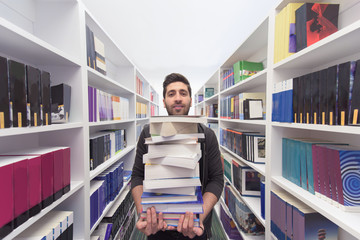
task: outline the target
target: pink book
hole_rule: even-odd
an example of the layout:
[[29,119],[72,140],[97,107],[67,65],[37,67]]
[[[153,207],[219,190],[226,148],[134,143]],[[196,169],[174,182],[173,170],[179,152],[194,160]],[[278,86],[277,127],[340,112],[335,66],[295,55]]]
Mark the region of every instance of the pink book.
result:
[[7,235],[13,230],[14,208],[14,199],[13,176],[13,165],[10,161],[5,159],[1,159],[0,164],[0,196],[1,194],[0,201],[0,239],[4,238]]
[[319,161],[318,150],[318,146],[316,145],[312,145],[312,154],[313,166],[313,170],[314,188],[315,194],[321,193],[320,192],[320,187],[319,170]]
[[69,147],[65,147],[63,151],[64,151],[63,157],[64,155],[63,168],[63,194],[64,194],[70,191],[71,172],[71,152]]
[[41,194],[42,190],[41,183],[41,157],[39,156],[29,156],[28,159],[28,165],[29,169],[28,173],[29,193],[29,217],[31,217],[35,215],[41,211],[41,204],[42,198]]
[[53,154],[54,158],[54,171],[53,169],[54,175],[54,186],[53,184],[54,190],[53,188],[54,194],[54,201],[55,201],[60,198],[63,194],[63,174],[64,176],[63,166],[64,154],[62,149],[55,150],[49,149]]

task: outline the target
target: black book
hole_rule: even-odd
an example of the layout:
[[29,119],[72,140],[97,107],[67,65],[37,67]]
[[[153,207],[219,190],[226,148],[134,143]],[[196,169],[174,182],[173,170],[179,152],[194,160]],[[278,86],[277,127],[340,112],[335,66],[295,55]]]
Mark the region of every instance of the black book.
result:
[[327,108],[327,69],[324,69],[320,71],[319,80],[319,115],[320,113],[319,119],[320,117],[319,122],[321,124],[326,124],[326,119],[328,115]]
[[244,115],[244,119],[247,120],[254,120],[259,119],[257,120],[263,119],[263,118],[262,99],[245,99],[243,102]]
[[0,92],[0,128],[7,128],[11,127],[10,114],[10,107],[9,88],[8,67],[7,59],[2,57],[0,57],[0,87],[1,85]]
[[320,77],[320,73],[318,70],[317,72],[313,72],[311,75],[311,112],[310,117],[312,125],[313,124],[319,124],[320,122],[320,116],[319,97],[319,91]]
[[305,80],[305,76],[303,75],[304,76],[300,76],[298,82],[297,96],[298,96],[297,100],[298,106],[298,123],[303,123],[305,122],[304,111],[304,102],[305,88],[304,84]]
[[50,125],[51,123],[51,97],[50,78],[50,73],[43,71],[41,73],[41,85],[40,83],[41,97],[42,125]]
[[40,101],[41,103],[40,94],[40,70],[36,68],[30,66],[26,66],[26,70],[27,90],[27,99],[28,103],[30,106],[30,125],[33,126],[40,126],[41,124],[41,118]]
[[296,42],[296,52],[297,52],[307,47],[307,43],[306,36],[307,38],[306,31],[306,27],[307,11],[306,4],[304,4],[295,11],[295,22]]
[[52,108],[51,106],[52,111],[51,113],[52,123],[63,123],[68,122],[68,121],[70,114],[71,91],[71,87],[69,85],[65,84],[60,84],[55,86],[51,86],[51,90]]
[[326,124],[333,125],[337,125],[336,104],[336,97],[337,83],[338,65],[334,65],[336,66],[329,67],[327,73],[327,110],[328,116],[326,116]]
[[339,63],[338,82],[338,100],[337,104],[338,110],[338,115],[337,117],[339,126],[340,125],[348,125],[348,121],[349,109],[348,110],[349,100],[350,83],[351,73],[351,66],[354,65],[354,62],[348,62],[340,64]]
[[354,75],[353,85],[351,93],[351,100],[350,115],[349,124],[354,125],[360,124],[360,118],[359,114],[360,108],[360,66],[360,60],[358,60],[357,59],[356,64]]
[[293,78],[293,109],[294,123],[299,123],[299,110],[298,97],[298,93],[299,77],[295,77],[297,78]]
[[311,111],[312,113],[311,104],[311,73],[309,74],[304,75],[304,123],[310,124],[311,122]]
[[87,65],[91,68],[93,68],[93,61],[91,51],[92,47],[91,46],[91,31],[89,27],[87,25],[86,28],[86,40],[87,56]]
[[27,121],[27,110],[26,89],[25,68],[24,64],[11,60],[9,60],[8,63],[9,71],[10,93],[10,102],[12,106],[12,111],[13,127],[26,127],[28,122]]

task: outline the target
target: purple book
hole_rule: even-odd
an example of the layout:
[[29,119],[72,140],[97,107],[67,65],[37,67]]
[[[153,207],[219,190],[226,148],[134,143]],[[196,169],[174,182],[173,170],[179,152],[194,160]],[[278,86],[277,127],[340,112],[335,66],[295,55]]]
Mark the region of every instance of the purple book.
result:
[[88,104],[89,118],[89,122],[93,122],[93,88],[90,86],[88,86]]
[[98,92],[96,88],[93,88],[93,121],[96,122],[97,122],[97,114],[98,110],[97,105],[98,107],[97,96],[97,92]]

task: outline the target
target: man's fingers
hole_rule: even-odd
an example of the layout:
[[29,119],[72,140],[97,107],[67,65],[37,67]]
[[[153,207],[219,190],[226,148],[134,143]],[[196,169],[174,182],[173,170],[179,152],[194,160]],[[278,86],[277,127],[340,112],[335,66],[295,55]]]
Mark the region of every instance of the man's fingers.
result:
[[178,232],[182,232],[182,228],[183,230],[182,226],[184,221],[184,217],[186,216],[182,215],[181,215],[178,223],[177,230]]

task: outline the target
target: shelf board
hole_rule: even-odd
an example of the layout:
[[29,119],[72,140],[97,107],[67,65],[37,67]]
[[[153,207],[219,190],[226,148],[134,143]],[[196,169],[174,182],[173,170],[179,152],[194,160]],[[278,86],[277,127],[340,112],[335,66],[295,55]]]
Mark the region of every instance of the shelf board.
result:
[[76,192],[82,187],[84,186],[84,182],[82,181],[71,181],[70,190],[70,191],[54,202],[49,206],[44,209],[41,210],[41,212],[27,220],[27,221],[15,229],[8,235],[4,238],[2,239],[5,240],[9,240],[14,238],[32,225],[63,202],[68,198],[74,194]]
[[148,117],[144,118],[136,118],[136,121],[145,121],[151,119]]
[[0,17],[0,49],[2,49],[2,53],[10,56],[38,66],[45,65],[75,66],[80,67],[80,59],[77,59],[67,54],[46,42],[40,39],[32,34],[28,32]]
[[97,71],[87,66],[88,80],[88,85],[97,88],[108,93],[110,93],[117,96],[128,96],[133,95],[133,92],[129,89],[121,84]]
[[254,163],[246,160],[236,154],[226,147],[220,145],[221,148],[225,150],[235,158],[240,161],[247,165],[258,172],[264,176],[265,176],[265,164],[261,163]]
[[336,133],[349,134],[354,134],[359,135],[360,133],[360,127],[356,126],[332,126],[328,125],[312,124],[289,123],[276,122],[272,122],[271,125],[275,127],[290,128],[297,129],[301,129],[315,131],[319,131]]
[[[267,69],[264,69],[256,74],[244,80],[243,80],[236,84],[226,89],[221,91],[220,94],[222,96],[226,96],[231,95],[238,94],[242,92],[245,92],[254,88],[262,86],[266,87]],[[264,90],[265,92],[265,87]]]
[[216,121],[220,120],[216,117],[206,117],[207,120],[210,121],[208,120],[212,121]]
[[135,145],[132,145],[128,146],[117,154],[101,164],[93,170],[90,171],[90,181],[109,167],[116,162],[126,155],[128,153],[134,149],[135,149]]
[[136,119],[127,119],[123,120],[113,120],[107,121],[93,122],[89,122],[89,127],[97,126],[101,126],[114,124],[125,123],[132,122]]
[[320,66],[328,64],[335,60],[350,56],[356,53],[360,52],[360,46],[358,43],[358,39],[360,39],[360,20],[359,20],[351,24],[323,39],[306,48],[275,64],[274,67],[275,70],[280,69],[313,69],[314,66]]
[[266,120],[248,120],[232,119],[228,119],[220,118],[220,121],[228,122],[239,123],[248,124],[261,125],[265,126],[266,124]]
[[142,102],[143,103],[147,103],[151,101],[147,98],[137,93],[136,94],[136,101]]
[[54,124],[46,126],[30,127],[26,127],[20,128],[16,127],[12,128],[0,129],[0,137],[11,136],[27,134],[34,134],[48,132],[52,131],[67,130],[71,129],[82,128],[83,127],[83,123],[79,122],[78,122],[73,123],[55,124]]
[[348,212],[343,211],[337,207],[322,199],[299,187],[281,176],[272,176],[272,182],[273,182],[315,210],[336,224],[340,227],[354,236],[360,236],[360,230],[359,226],[360,218],[360,213]]
[[220,93],[217,93],[215,94],[210,97],[206,98],[204,96],[204,101],[205,103],[214,102],[218,100],[219,94]]
[[[220,203],[221,205],[227,214],[232,217],[234,223],[239,232],[244,240],[261,240],[265,239],[265,235],[258,236],[254,236],[248,235],[243,232],[240,227],[234,219],[235,219],[234,215],[233,217],[225,203],[224,199],[221,196]],[[221,224],[223,223],[220,220]]]
[[131,181],[124,181],[123,187],[122,188],[119,192],[117,196],[115,197],[113,201],[109,202],[110,203],[106,206],[101,215],[94,225],[93,226],[90,231],[90,236],[92,233],[96,228],[102,220],[107,213],[111,208],[116,201],[121,195],[124,190],[125,190],[127,186],[130,182]]

